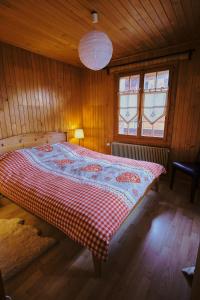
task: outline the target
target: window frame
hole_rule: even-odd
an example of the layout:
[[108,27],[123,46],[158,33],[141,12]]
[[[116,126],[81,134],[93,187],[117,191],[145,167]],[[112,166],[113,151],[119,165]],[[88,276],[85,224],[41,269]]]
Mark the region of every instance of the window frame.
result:
[[[149,67],[141,69],[136,69],[133,71],[118,73],[115,77],[115,99],[114,106],[115,104],[114,111],[114,140],[120,142],[148,145],[169,147],[171,143],[172,129],[172,124],[174,112],[175,97],[177,80],[177,65],[162,65],[154,67]],[[165,123],[164,136],[163,138],[157,137],[149,137],[141,135],[142,119],[142,108],[144,92],[143,85],[144,87],[144,75],[147,73],[163,71],[165,70],[169,70],[169,82],[168,97],[167,102]],[[119,134],[119,111],[120,107],[119,102],[119,82],[120,78],[133,75],[137,75],[140,74],[140,91],[138,99],[139,99],[138,114],[138,121],[137,136],[131,135],[127,135]]]

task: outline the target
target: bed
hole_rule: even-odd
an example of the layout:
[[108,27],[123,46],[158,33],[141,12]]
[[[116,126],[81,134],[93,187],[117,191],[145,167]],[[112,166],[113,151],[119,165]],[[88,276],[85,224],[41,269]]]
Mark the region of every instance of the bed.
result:
[[153,163],[117,157],[98,153],[76,145],[66,142],[64,134],[48,133],[38,137],[30,138],[26,135],[22,138],[15,137],[19,142],[13,143],[13,138],[1,140],[0,161],[0,193],[22,207],[63,231],[67,236],[89,249],[92,254],[96,274],[100,275],[101,269],[101,262],[107,260],[109,252],[109,245],[116,232],[151,187],[157,182],[159,177],[165,170],[163,166]]

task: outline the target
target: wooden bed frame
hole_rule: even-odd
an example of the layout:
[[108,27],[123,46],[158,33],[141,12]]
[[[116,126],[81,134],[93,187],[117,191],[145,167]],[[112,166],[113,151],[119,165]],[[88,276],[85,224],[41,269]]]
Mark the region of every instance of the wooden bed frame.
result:
[[33,133],[25,134],[14,136],[9,137],[4,139],[0,139],[0,153],[8,152],[14,150],[25,148],[42,145],[43,144],[48,144],[60,142],[67,141],[67,135],[66,133],[58,132],[41,132],[39,133]]
[[[19,135],[10,137],[3,139],[0,140],[0,154],[3,153],[19,149],[25,148],[42,145],[43,144],[49,144],[62,142],[67,141],[67,133],[57,132],[43,132],[41,133],[32,133]],[[138,205],[151,188],[156,190],[154,191],[158,191],[159,185],[159,177],[152,182],[152,183],[146,190],[144,194],[139,200],[136,205],[131,211],[127,217],[124,221],[125,222],[130,215]],[[102,265],[102,261],[98,259],[92,254],[94,268],[96,276],[99,277],[101,276]]]

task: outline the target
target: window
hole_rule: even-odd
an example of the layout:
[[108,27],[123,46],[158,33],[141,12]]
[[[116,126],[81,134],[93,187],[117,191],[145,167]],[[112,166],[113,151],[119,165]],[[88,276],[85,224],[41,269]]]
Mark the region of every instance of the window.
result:
[[120,102],[119,117],[119,134],[133,135],[137,135],[138,115],[139,93],[139,87],[140,77],[141,76],[137,75],[136,76],[132,76],[120,78],[119,87]]
[[170,70],[158,70],[160,71],[141,73],[127,76],[119,77],[118,86],[118,111],[117,122],[118,120],[117,133],[118,136],[125,136],[130,140],[135,138],[146,139],[164,139],[166,134],[168,117],[167,119],[169,100],[168,101],[169,89],[169,82]]

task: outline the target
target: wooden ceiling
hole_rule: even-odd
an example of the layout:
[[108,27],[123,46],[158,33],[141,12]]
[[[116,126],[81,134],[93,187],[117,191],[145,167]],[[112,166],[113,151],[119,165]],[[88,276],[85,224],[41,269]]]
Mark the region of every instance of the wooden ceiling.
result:
[[7,43],[59,60],[76,65],[80,65],[77,48],[81,37],[87,32],[93,29],[90,14],[91,10],[96,10],[99,14],[99,22],[96,29],[105,31],[111,38],[114,47],[113,60],[146,51],[168,47],[200,38],[200,0],[95,0],[0,0],[0,40]]

